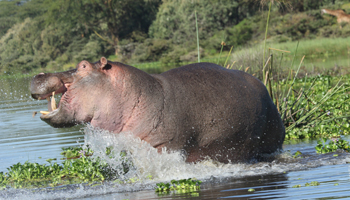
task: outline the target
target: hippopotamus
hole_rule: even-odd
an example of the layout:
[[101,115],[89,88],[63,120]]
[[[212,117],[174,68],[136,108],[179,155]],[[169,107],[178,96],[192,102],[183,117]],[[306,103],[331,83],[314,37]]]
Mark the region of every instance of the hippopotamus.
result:
[[278,111],[270,97],[265,85],[252,75],[239,70],[227,69],[212,63],[195,63],[172,69],[160,74],[150,74],[131,66],[118,62],[112,62],[103,57],[98,61],[94,63],[83,60],[72,70],[56,73],[40,73],[32,79],[30,88],[33,99],[48,99],[55,94],[63,93],[57,109],[55,105],[46,112],[42,112],[41,119],[54,127],[69,127],[83,123],[88,123],[95,127],[107,130],[113,134],[124,132],[139,138],[143,141],[147,142],[161,153],[164,146],[167,151],[176,151],[183,152],[186,162],[196,162],[209,158],[223,163],[236,162],[248,162],[261,159],[265,155],[281,150],[285,135],[285,129]]

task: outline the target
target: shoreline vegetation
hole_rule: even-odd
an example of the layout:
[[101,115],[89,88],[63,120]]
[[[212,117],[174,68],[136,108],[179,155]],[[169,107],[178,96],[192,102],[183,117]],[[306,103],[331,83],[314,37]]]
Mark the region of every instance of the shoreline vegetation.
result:
[[[334,75],[344,75],[350,73],[345,69],[350,67],[350,43],[348,42],[349,38],[321,38],[323,39],[304,40],[299,42],[299,46],[297,52],[297,59],[301,59],[304,54],[307,62],[314,66],[314,68],[306,67],[305,62],[302,67],[305,68],[305,72],[312,75],[323,74],[337,66],[346,70],[341,73]],[[262,43],[257,45],[241,47],[229,55],[229,51],[224,51],[220,56],[218,55],[209,56],[201,59],[201,62],[211,62],[223,66],[226,60],[230,60],[227,63],[231,69],[236,69],[241,70],[248,67],[251,68],[248,72],[254,75],[254,70],[256,71],[260,69],[259,64],[259,58],[262,58],[263,47]],[[293,42],[275,43],[267,42],[267,48],[282,49],[291,53],[283,53],[283,58],[281,58],[282,53],[278,52],[269,52],[274,54],[276,60],[281,61],[279,68],[281,72],[289,70],[291,61],[295,52],[295,47],[298,41]],[[139,63],[127,63],[130,65],[149,73],[160,73],[176,67],[193,63],[197,63],[197,61],[186,61],[188,62],[172,63],[151,62]],[[56,72],[75,68],[76,63],[63,65],[62,68],[54,71],[46,68],[40,69],[36,69],[28,73],[9,73],[0,75],[0,78],[30,77],[42,72]],[[344,61],[343,65],[332,60],[332,58],[337,58]],[[107,60],[115,61],[116,56],[110,55]],[[297,66],[296,65],[291,69],[296,70]],[[334,63],[326,63],[329,60]],[[94,62],[96,60],[89,60],[90,62]]]
[[[345,41],[350,35],[350,25],[346,23],[339,26],[336,17],[321,13],[321,8],[336,9],[343,9],[350,14],[350,1],[314,0],[289,0],[282,3],[276,1],[269,6],[269,1],[260,2],[255,0],[239,1],[217,1],[205,0],[201,1],[139,0],[133,3],[116,0],[107,5],[100,2],[90,1],[79,2],[68,0],[60,2],[49,0],[32,0],[19,3],[12,1],[0,1],[0,78],[6,77],[5,74],[33,74],[43,72],[63,71],[74,67],[82,60],[93,62],[104,56],[110,60],[122,62],[152,73],[159,73],[168,69],[190,63],[197,62],[199,53],[201,62],[207,61],[217,63],[218,56],[224,60],[232,48],[232,52],[228,57],[228,63],[236,62],[236,69],[249,67],[255,68],[263,65],[261,58],[254,58],[254,49],[262,49],[262,45],[266,42],[267,47],[285,50],[294,50],[294,43],[300,40],[299,54],[308,58],[327,58],[335,55],[348,57],[350,48]],[[118,11],[132,8],[133,12],[118,15]],[[100,16],[95,10],[106,10]],[[115,12],[108,11],[109,7],[114,8]],[[265,23],[269,13],[269,24]],[[115,15],[115,19],[109,19],[110,15]],[[225,61],[218,63],[223,66]],[[284,65],[280,68],[290,67]],[[291,59],[285,54],[286,59]],[[241,56],[240,60],[237,55]]]

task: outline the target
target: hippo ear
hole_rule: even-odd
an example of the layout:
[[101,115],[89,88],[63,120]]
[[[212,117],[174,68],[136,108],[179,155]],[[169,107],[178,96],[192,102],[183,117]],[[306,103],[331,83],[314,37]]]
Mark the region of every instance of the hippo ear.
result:
[[105,57],[101,57],[100,62],[102,70],[103,69],[106,67],[108,62],[106,58]]

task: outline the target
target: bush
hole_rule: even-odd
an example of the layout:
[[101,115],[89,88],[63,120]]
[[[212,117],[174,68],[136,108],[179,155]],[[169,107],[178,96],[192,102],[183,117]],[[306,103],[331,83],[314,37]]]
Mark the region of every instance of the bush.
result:
[[251,21],[245,20],[243,20],[238,24],[232,27],[225,28],[224,30],[218,32],[214,35],[203,42],[204,46],[210,51],[214,53],[215,52],[220,51],[222,47],[222,42],[223,42],[227,45],[224,45],[223,50],[230,50],[231,46],[237,47],[243,45],[247,43],[252,39],[253,31],[251,25]]
[[88,41],[89,42],[85,44],[81,51],[73,55],[73,61],[76,63],[80,62],[82,60],[87,60],[91,62],[93,62],[97,61],[103,56],[104,56],[105,49],[104,46],[104,41],[98,39],[96,35],[91,35]]
[[225,29],[226,34],[227,36],[227,40],[225,41],[228,46],[239,46],[247,43],[252,37],[253,31],[250,24],[248,20],[244,20],[232,28]]
[[169,40],[159,39],[146,39],[144,43],[140,44],[135,48],[133,56],[131,58],[131,62],[135,63],[142,62],[148,62],[155,61],[159,60],[162,55],[167,53],[172,50],[172,45]]
[[156,19],[152,24],[149,30],[149,35],[154,38],[167,39],[171,39],[174,44],[183,44],[189,41],[196,42],[196,32],[195,9],[197,12],[198,26],[200,30],[199,33],[199,38],[202,40],[209,38],[216,32],[222,30],[226,27],[231,27],[236,24],[258,7],[247,7],[248,3],[239,3],[239,1],[218,1],[208,0],[196,1],[164,0],[162,5],[160,7]]
[[[343,23],[345,24],[338,25],[340,24],[335,24],[330,26],[326,26],[320,29],[318,33],[318,36],[321,37],[336,38],[341,37],[345,38],[350,36],[350,25]],[[342,26],[342,28],[339,27]]]
[[184,56],[187,52],[188,51],[184,48],[178,47],[177,46],[174,50],[162,56],[160,59],[161,64],[165,66],[171,65],[174,66],[180,66],[182,61],[180,60],[181,56]]

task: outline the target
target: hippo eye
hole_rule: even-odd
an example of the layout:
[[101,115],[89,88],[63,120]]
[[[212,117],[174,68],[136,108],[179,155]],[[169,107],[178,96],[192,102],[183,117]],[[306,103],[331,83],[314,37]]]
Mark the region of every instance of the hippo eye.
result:
[[83,68],[86,68],[86,66],[87,65],[83,64]]

